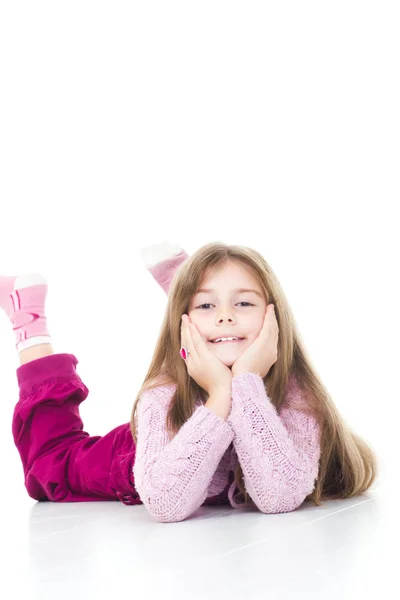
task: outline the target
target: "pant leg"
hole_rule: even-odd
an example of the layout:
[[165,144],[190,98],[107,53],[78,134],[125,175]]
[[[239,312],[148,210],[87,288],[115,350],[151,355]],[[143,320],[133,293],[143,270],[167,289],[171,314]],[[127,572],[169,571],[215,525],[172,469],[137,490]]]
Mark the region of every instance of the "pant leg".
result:
[[129,422],[117,427],[104,436],[91,436],[85,431],[79,413],[79,404],[87,398],[89,390],[76,372],[77,358],[71,354],[53,354],[22,365],[16,370],[20,392],[13,416],[12,429],[15,444],[21,456],[27,492],[34,499],[64,502],[120,500],[126,504],[141,503],[134,486],[132,469],[135,456],[135,444],[131,434]]

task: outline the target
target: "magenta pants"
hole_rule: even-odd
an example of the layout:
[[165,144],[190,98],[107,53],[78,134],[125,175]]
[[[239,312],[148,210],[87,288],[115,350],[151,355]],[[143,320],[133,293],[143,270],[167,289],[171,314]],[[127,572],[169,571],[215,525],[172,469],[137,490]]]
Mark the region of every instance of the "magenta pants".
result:
[[79,411],[79,404],[88,397],[89,390],[76,372],[77,358],[72,354],[63,353],[50,355],[22,365],[16,371],[20,393],[13,415],[12,428],[13,437],[22,461],[26,490],[33,499],[61,502],[74,502],[119,500],[125,504],[142,504],[134,486],[133,467],[135,456],[135,444],[128,423],[117,427],[104,436],[91,436],[84,430]]
[[[22,365],[16,370],[19,386],[19,400],[14,410],[12,425],[13,438],[22,460],[25,484],[29,496],[38,501],[75,502],[118,500],[128,505],[143,504],[134,486],[133,468],[136,450],[129,423],[118,426],[104,436],[91,436],[84,430],[79,411],[79,404],[88,397],[89,390],[76,372],[77,358],[72,354],[63,353],[50,355]],[[227,487],[220,495],[206,498],[204,505],[229,504],[228,490],[233,478],[232,472]]]

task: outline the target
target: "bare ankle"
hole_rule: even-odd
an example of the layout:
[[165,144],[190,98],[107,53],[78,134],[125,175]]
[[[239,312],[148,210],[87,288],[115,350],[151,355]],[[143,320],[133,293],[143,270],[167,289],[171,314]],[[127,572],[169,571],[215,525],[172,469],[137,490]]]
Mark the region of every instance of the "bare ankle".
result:
[[21,365],[25,364],[34,360],[50,355],[55,354],[53,349],[52,344],[47,343],[45,344],[38,344],[31,347],[25,349],[19,352],[19,356]]

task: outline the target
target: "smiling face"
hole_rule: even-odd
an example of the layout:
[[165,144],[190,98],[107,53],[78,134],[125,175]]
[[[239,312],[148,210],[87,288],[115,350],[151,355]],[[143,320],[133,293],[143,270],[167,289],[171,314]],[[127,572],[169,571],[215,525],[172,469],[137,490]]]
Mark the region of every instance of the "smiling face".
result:
[[[199,289],[190,301],[188,314],[192,322],[195,323],[207,346],[226,366],[231,367],[244,350],[252,344],[259,334],[263,325],[267,305],[260,285],[255,277],[239,264],[231,262],[226,265],[214,270],[207,276],[202,281]],[[210,341],[223,336],[245,338],[241,341],[234,341],[214,343]],[[213,291],[200,292],[200,290],[208,289]],[[241,288],[254,291],[239,291]]]

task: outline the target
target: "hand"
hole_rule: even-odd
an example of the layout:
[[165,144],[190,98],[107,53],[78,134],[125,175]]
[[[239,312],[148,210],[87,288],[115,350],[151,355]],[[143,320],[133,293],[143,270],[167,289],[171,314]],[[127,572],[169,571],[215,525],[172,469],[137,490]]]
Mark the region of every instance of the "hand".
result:
[[263,378],[277,359],[277,349],[279,329],[275,314],[274,305],[270,303],[267,307],[262,328],[258,336],[254,341],[239,357],[233,364],[231,368],[233,377],[243,373],[253,372]]
[[182,317],[181,334],[181,346],[185,346],[190,352],[188,359],[185,361],[189,374],[209,395],[223,391],[228,391],[230,398],[232,383],[232,374],[230,369],[212,352],[208,348],[195,324],[190,321],[190,317],[185,314]]

